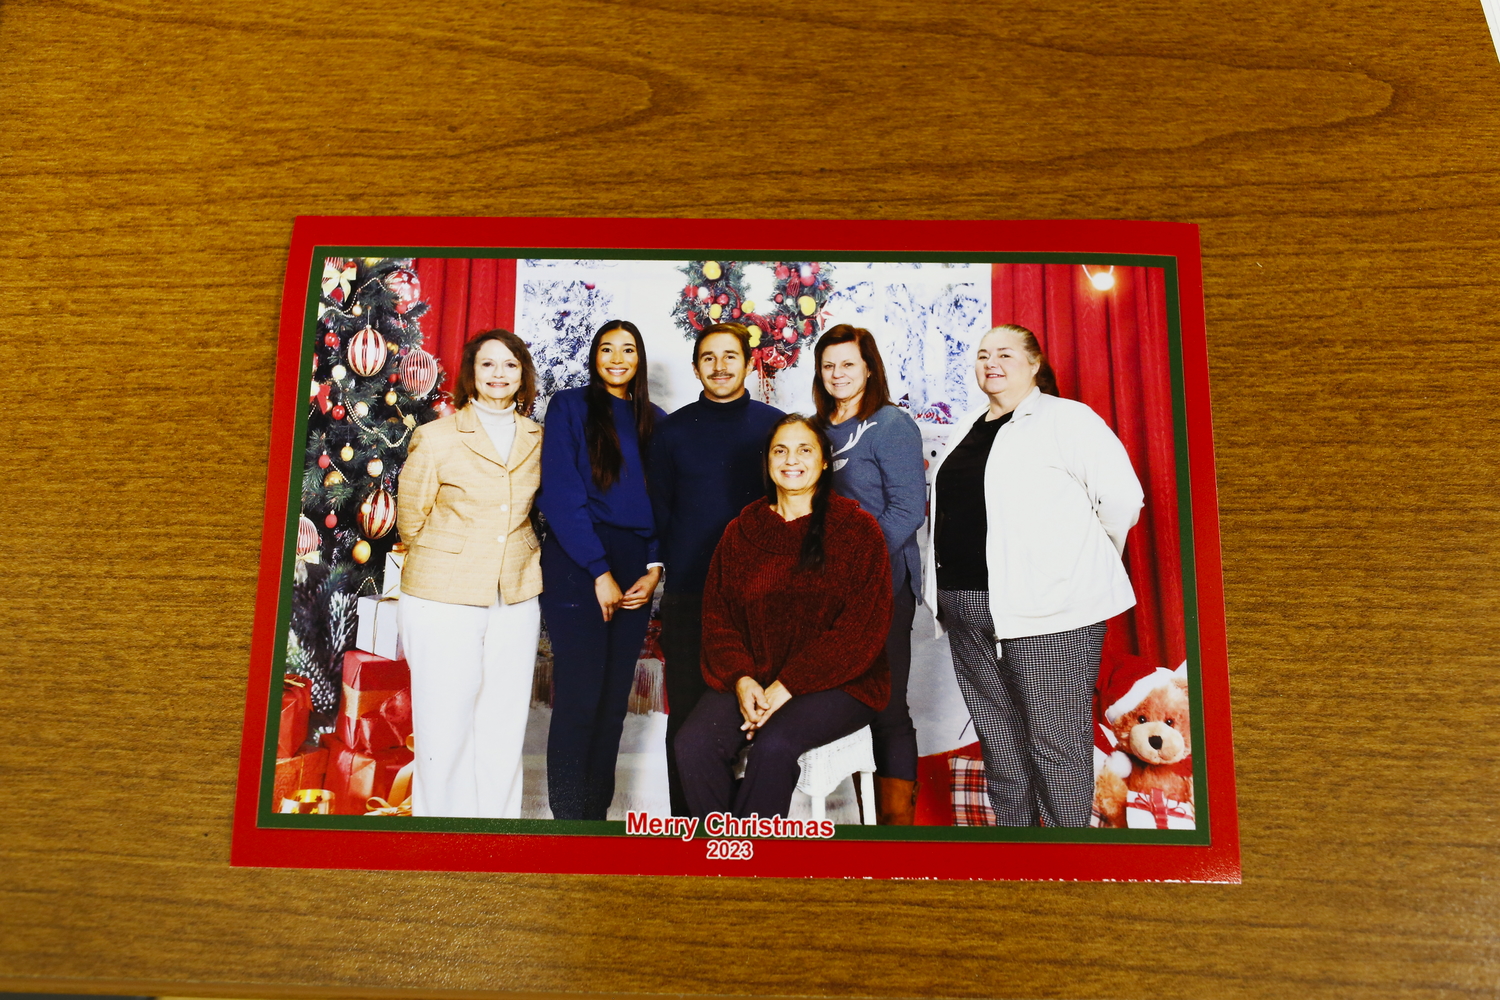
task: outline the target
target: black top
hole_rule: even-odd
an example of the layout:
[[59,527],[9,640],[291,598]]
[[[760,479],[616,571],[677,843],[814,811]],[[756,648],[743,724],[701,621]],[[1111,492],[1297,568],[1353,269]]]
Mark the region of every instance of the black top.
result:
[[698,400],[677,410],[658,423],[651,442],[648,478],[661,545],[660,556],[666,567],[666,591],[675,594],[701,593],[713,553],[727,524],[751,501],[764,495],[765,443],[771,429],[784,414],[781,410],[751,399],[748,391],[733,401],[717,402],[702,394]]
[[989,583],[986,555],[987,517],[984,492],[984,475],[991,448],[999,429],[1011,419],[1011,412],[993,420],[981,417],[943,463],[937,475],[938,500],[934,528],[934,546],[937,562],[937,585],[940,590],[989,591]]

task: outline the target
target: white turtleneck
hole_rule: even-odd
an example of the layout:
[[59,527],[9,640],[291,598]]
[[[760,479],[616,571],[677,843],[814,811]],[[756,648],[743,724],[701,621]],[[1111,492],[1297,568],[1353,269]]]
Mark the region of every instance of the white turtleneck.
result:
[[494,409],[486,406],[475,400],[473,404],[480,422],[490,439],[502,461],[508,461],[515,437],[515,412],[513,404],[503,409]]

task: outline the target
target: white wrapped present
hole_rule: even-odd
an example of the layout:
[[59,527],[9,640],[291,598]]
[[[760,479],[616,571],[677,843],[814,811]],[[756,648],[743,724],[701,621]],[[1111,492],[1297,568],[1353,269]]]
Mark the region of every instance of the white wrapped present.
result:
[[1126,802],[1126,824],[1128,828],[1145,829],[1196,829],[1193,802],[1167,798],[1159,789],[1146,792],[1130,792]]
[[400,594],[401,571],[404,564],[405,552],[389,551],[386,555],[381,587],[381,597],[398,598]]
[[398,598],[366,596],[358,598],[357,607],[358,620],[355,643],[356,649],[392,660],[404,659],[403,648],[400,640],[398,624]]

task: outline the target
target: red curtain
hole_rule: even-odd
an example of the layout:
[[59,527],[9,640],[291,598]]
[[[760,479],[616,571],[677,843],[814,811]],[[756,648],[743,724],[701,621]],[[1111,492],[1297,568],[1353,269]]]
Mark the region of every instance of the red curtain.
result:
[[451,391],[453,375],[458,369],[464,344],[473,333],[496,328],[514,330],[516,295],[516,259],[423,258],[416,261],[416,269],[428,310],[420,319],[425,349],[438,360],[447,374],[442,387]]
[[1173,421],[1164,273],[1160,268],[1115,267],[1113,288],[1097,290],[1079,265],[995,264],[992,276],[992,317],[995,325],[1015,323],[1034,331],[1056,373],[1060,395],[1087,403],[1110,425],[1126,447],[1145,492],[1145,504],[1139,524],[1130,532],[1124,559],[1135,590],[1137,606],[1110,622],[1109,645],[1171,669],[1185,659],[1185,632]]

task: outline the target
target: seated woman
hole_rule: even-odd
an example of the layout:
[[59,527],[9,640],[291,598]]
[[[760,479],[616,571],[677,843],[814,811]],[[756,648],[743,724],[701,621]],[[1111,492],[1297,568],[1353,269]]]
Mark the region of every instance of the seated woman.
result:
[[[701,818],[712,812],[764,816],[785,815],[800,774],[799,756],[869,725],[889,699],[890,679],[885,645],[892,614],[890,563],[882,528],[853,501],[832,493],[827,436],[806,418],[793,413],[776,423],[767,447],[767,498],[753,502],[727,527],[712,559],[703,597],[702,671],[708,688],[677,736],[675,754],[690,814]],[[753,739],[746,771],[737,791],[733,774],[738,753]]]

